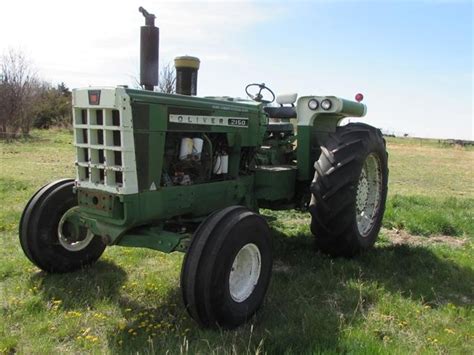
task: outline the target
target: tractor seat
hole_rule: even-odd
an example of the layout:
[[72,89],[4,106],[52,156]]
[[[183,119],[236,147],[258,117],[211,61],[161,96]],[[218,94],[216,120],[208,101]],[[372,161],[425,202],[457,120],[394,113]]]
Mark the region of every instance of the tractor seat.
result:
[[297,118],[296,117],[296,112],[295,107],[282,106],[280,107],[272,107],[266,106],[268,107],[264,107],[264,111],[267,113],[270,118],[287,119]]
[[267,131],[273,133],[293,133],[294,129],[294,127],[292,123],[288,122],[269,122],[267,127]]
[[[296,118],[297,114],[294,105],[295,101],[296,103],[297,96],[296,92],[291,94],[282,94],[277,96],[276,101],[281,107],[272,107],[268,106],[264,108],[264,110],[270,118],[281,119],[289,119]],[[292,106],[282,106],[286,104]]]

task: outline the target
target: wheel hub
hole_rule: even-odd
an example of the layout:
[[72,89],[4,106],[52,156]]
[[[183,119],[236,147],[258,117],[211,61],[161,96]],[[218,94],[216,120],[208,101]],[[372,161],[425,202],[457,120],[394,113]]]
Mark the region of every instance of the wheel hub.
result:
[[72,208],[65,213],[62,217],[58,225],[58,239],[62,247],[69,251],[79,251],[87,247],[90,243],[94,237],[94,235],[89,229],[80,224],[79,218],[76,213],[74,213],[75,208]]
[[252,293],[258,282],[261,270],[261,255],[257,245],[250,243],[242,247],[236,256],[233,263],[229,278],[229,288],[232,299],[236,302],[240,303],[246,300]]
[[378,157],[373,153],[368,155],[365,161],[359,178],[356,199],[356,218],[358,230],[362,237],[367,237],[372,229],[376,221],[377,212],[380,208],[382,195],[382,176],[381,163]]
[[368,183],[366,170],[363,169],[359,180],[357,196],[356,197],[356,201],[357,209],[358,211],[362,211],[365,207],[367,203],[369,192],[369,183]]

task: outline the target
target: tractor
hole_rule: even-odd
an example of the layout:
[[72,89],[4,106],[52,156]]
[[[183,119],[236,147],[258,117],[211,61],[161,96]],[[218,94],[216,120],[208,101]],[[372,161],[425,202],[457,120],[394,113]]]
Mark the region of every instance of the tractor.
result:
[[188,56],[176,57],[176,95],[153,91],[158,82],[159,29],[155,25],[155,16],[140,8],[146,23],[140,28],[140,89],[131,89],[126,86],[73,89],[72,100],[76,176],[49,183],[38,190],[28,202],[21,217],[19,235],[22,250],[34,265],[49,273],[66,273],[86,267],[98,260],[107,246],[144,247],[166,253],[185,252],[180,279],[184,305],[191,317],[204,327],[231,329],[243,324],[253,316],[263,303],[272,271],[272,233],[265,218],[259,214],[259,208],[282,210],[300,208],[311,214],[311,228],[317,250],[335,257],[351,257],[372,247],[377,239],[385,208],[388,175],[386,146],[380,130],[363,123],[340,124],[346,117],[362,117],[367,113],[359,93],[354,101],[332,96],[287,94],[277,96],[264,84],[250,84],[245,89],[249,99],[226,97],[196,97],[200,59]]

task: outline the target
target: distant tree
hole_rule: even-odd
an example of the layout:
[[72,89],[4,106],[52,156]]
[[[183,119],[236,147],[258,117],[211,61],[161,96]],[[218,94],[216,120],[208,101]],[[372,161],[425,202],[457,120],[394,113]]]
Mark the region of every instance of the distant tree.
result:
[[[159,80],[158,85],[155,89],[159,92],[173,94],[176,92],[175,88],[176,80],[176,76],[175,71],[172,65],[169,63],[162,67],[159,74]],[[132,87],[136,89],[144,89],[139,80],[136,76],[132,76],[133,84],[132,82]]]
[[69,126],[71,122],[71,92],[63,81],[55,87],[46,82],[39,80],[23,52],[11,50],[0,57],[0,137],[4,137],[9,140],[22,135],[28,135],[32,126],[39,128],[48,128],[52,126]]
[[158,86],[158,91],[161,92],[165,93],[174,94],[176,90],[175,86],[176,84],[176,76],[175,71],[171,64],[167,64],[167,65],[161,68]]
[[14,138],[20,133],[24,135],[28,135],[33,119],[31,114],[41,90],[41,85],[25,55],[21,51],[10,50],[0,58],[0,135],[4,136],[8,139]]
[[71,97],[71,93],[70,89],[66,86],[64,82],[61,82],[61,83],[57,85],[57,89],[63,96],[67,97]]
[[44,83],[41,94],[34,109],[34,127],[39,128],[47,128],[54,126],[69,127],[71,124],[71,113],[72,109],[71,104],[71,93],[64,83],[59,84],[56,88],[52,87],[50,84]]

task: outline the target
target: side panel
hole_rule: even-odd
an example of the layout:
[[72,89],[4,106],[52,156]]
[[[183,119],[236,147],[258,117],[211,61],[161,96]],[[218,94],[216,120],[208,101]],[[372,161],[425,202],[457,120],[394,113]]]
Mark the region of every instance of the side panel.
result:
[[173,217],[180,216],[198,217],[205,216],[214,211],[231,205],[240,204],[255,210],[254,202],[251,197],[253,192],[254,180],[254,176],[250,176],[233,180],[205,184],[185,186],[166,187],[155,193],[149,192],[140,194],[140,214],[148,219],[169,219]]
[[[232,205],[241,204],[253,210],[257,209],[256,202],[254,198],[254,176],[253,175],[231,180],[204,184],[161,188],[156,191],[150,191],[137,194],[121,196],[120,206],[114,206],[118,211],[109,217],[99,210],[82,205],[80,211],[81,219],[95,234],[108,237],[110,245],[127,231],[136,226],[154,224],[158,224],[175,217],[196,218],[206,216],[216,210]],[[116,217],[124,216],[120,219]]]

